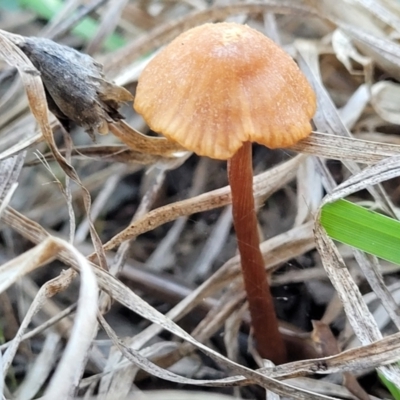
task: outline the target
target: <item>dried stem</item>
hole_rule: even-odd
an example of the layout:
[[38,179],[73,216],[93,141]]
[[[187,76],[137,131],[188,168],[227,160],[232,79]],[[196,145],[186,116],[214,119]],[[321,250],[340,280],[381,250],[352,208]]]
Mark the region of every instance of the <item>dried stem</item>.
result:
[[242,272],[250,310],[251,318],[257,349],[261,357],[271,360],[276,364],[284,363],[286,359],[286,349],[281,335],[278,329],[278,323],[274,309],[273,299],[270,290],[262,256],[259,245],[259,238],[252,186],[253,178],[251,142],[246,142],[228,162],[228,174],[232,195],[233,218],[241,260]]

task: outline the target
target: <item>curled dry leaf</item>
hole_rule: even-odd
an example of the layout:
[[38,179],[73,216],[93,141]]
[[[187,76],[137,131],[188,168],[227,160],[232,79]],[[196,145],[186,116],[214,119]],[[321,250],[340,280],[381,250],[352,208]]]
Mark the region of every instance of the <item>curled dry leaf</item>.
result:
[[400,85],[396,83],[388,81],[382,81],[373,85],[371,89],[371,103],[377,113],[382,119],[391,123],[399,125],[400,123],[399,111],[400,111],[399,103],[400,97]]
[[361,64],[364,68],[368,65],[371,64],[371,60],[359,53],[352,43],[350,39],[344,32],[339,29],[334,31],[332,38],[332,45],[335,52],[336,56],[343,64],[350,73],[355,74],[360,74],[363,72],[355,70],[353,66],[351,61],[353,60]]

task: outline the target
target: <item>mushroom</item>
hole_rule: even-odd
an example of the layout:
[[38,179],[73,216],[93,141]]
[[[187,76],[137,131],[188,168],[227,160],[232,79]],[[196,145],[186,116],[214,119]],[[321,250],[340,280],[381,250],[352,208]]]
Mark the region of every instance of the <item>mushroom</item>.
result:
[[273,148],[288,147],[311,134],[310,120],[315,113],[316,105],[315,95],[306,79],[290,56],[264,35],[248,26],[234,23],[217,23],[198,26],[183,33],[162,50],[146,67],[139,78],[134,105],[135,110],[141,114],[151,129],[199,155],[228,161],[228,177],[232,194],[233,219],[241,260],[241,265],[257,350],[261,356],[278,364],[286,361],[286,349],[278,329],[278,325],[263,259],[259,246],[258,228],[253,195],[252,141]]

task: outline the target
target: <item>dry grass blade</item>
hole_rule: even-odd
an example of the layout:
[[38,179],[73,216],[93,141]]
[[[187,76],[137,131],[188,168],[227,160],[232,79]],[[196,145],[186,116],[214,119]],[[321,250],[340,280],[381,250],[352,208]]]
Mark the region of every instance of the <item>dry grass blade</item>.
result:
[[[120,282],[103,270],[97,269],[95,270],[100,286],[116,300],[146,318],[188,341],[193,345],[213,357],[220,357],[217,353],[211,352],[207,346],[200,344],[189,335],[176,325],[168,318],[164,316],[150,306],[132,292]],[[228,362],[227,365],[235,371],[242,374],[264,386],[272,388],[284,394],[297,393],[296,390],[288,388],[286,385],[273,383],[266,377],[261,378],[258,373],[249,372],[247,369]],[[29,238],[34,241],[38,240],[38,234],[31,235],[33,231],[39,233],[38,229],[31,229],[35,227],[30,223],[30,229],[23,228],[23,224],[18,230]],[[218,384],[230,385],[242,382],[243,378],[234,378],[225,380],[219,380]],[[308,392],[303,397],[299,391],[298,398],[311,399],[329,399],[329,397],[315,395]],[[58,253],[58,256],[63,258],[67,256],[67,260],[75,266],[73,259],[63,250]],[[284,260],[280,258],[268,251],[268,257],[278,263]],[[283,234],[282,238],[276,238],[278,242],[288,243],[288,236]],[[11,213],[7,212],[4,216],[9,223],[10,221]],[[294,255],[291,250],[286,252],[288,259]],[[226,268],[219,272],[221,279],[224,274]],[[302,229],[305,227],[298,227],[296,232]],[[294,237],[298,237],[298,233],[293,233]],[[308,231],[310,236],[311,233],[309,224]],[[199,295],[200,299],[203,297],[204,293]],[[238,259],[236,265],[239,271]],[[228,262],[227,266],[229,269],[230,265]],[[44,232],[40,234],[43,237]],[[272,248],[268,246],[269,251]],[[301,252],[305,251],[302,248]]]
[[[328,276],[336,290],[345,310],[348,319],[357,337],[363,345],[367,345],[378,340],[382,339],[382,335],[373,317],[364,301],[358,288],[345,265],[333,242],[327,235],[317,220],[315,230],[316,244],[322,260],[323,264]],[[389,367],[381,367],[380,370],[386,377],[400,387],[400,371],[398,366],[391,366]]]
[[362,48],[366,54],[370,55],[383,69],[389,72],[394,76],[398,78],[399,76],[398,66],[400,65],[400,46],[392,41],[384,38],[380,38],[356,27],[343,23],[338,23],[339,26],[350,36],[356,40],[360,48]]
[[[233,362],[196,340],[168,318],[163,315],[150,306],[143,300],[132,292],[120,282],[103,270],[98,269],[96,272],[98,280],[100,286],[109,293],[111,297],[131,310],[172,333],[189,343],[226,367],[234,372],[242,375],[252,382],[256,383],[265,388],[272,390],[276,393],[301,399],[313,400],[316,399],[334,399],[328,396],[318,395],[309,391],[296,388],[271,378]],[[218,385],[226,385],[237,384],[244,379],[240,377],[234,377],[217,380]],[[154,374],[155,371],[146,359],[143,361],[137,352],[135,359],[135,363],[144,362],[140,366],[147,371],[150,367]],[[129,351],[131,355],[134,353]]]
[[[125,305],[129,308],[155,323],[159,324],[165,328],[181,337],[209,355],[224,363],[235,371],[241,373],[262,385],[266,387],[270,387],[279,392],[288,395],[297,393],[298,398],[311,399],[328,399],[331,397],[319,396],[306,391],[303,397],[300,391],[291,388],[286,385],[275,382],[259,374],[231,362],[225,359],[220,359],[220,355],[212,351],[207,347],[197,342],[189,335],[167,318],[155,310],[118,281],[103,270],[98,269],[96,273],[100,284],[114,299]],[[225,384],[234,384],[240,382],[241,378],[204,382],[206,384],[218,385]],[[144,364],[140,367],[145,368],[149,361],[144,360]],[[202,384],[201,381],[196,380],[195,384]],[[191,383],[187,379],[185,383]],[[163,375],[164,379],[167,376]]]
[[[146,265],[151,269],[159,269],[166,265],[165,261],[171,253],[174,245],[178,240],[188,220],[188,216],[179,218],[175,221],[173,226],[159,244],[156,249],[147,260]],[[189,197],[193,197],[198,195],[204,191],[204,187],[206,183],[208,167],[210,163],[210,160],[202,157],[197,166],[193,176],[192,186],[189,192]]]
[[[318,53],[315,44],[309,41],[297,41],[296,46],[299,53],[297,58],[300,67],[312,84],[317,96],[318,108],[313,120],[319,130],[343,137],[351,137],[350,133],[341,119],[337,110],[327,91],[322,84],[318,61],[317,63]],[[382,187],[378,186],[374,187],[368,187],[368,190],[374,198],[389,215],[395,216],[394,208]],[[343,159],[343,164],[353,173],[358,173],[361,169],[358,164],[351,160]]]
[[[51,261],[54,259],[59,248],[56,243],[53,244],[50,240],[40,244],[35,248],[5,264],[1,268],[1,277],[0,292],[4,291],[13,284],[20,278],[43,264]],[[53,245],[53,248],[50,246]]]
[[150,33],[135,41],[121,49],[116,51],[105,63],[105,69],[108,75],[112,77],[132,63],[137,59],[154,49],[163,45],[184,31],[200,24],[213,21],[223,20],[232,15],[238,14],[257,13],[271,12],[276,13],[292,13],[298,15],[315,15],[315,10],[303,4],[299,5],[298,1],[293,0],[276,2],[278,1],[264,0],[266,1],[252,2],[245,4],[232,4],[221,6],[212,7],[208,9],[200,11],[196,11],[191,14],[177,20],[173,22],[169,22],[156,28]]
[[[52,286],[52,282],[50,281],[43,286],[37,293],[24,318],[18,329],[17,333],[11,342],[8,343],[7,349],[5,353],[5,360],[4,367],[3,371],[7,371],[14,357],[27,329],[33,318],[42,307],[44,302],[46,298],[51,297],[51,291],[54,295],[55,290]],[[62,287],[64,288],[70,284],[72,279],[75,277],[75,273],[72,270],[73,274],[64,274],[58,281],[58,288]]]
[[70,253],[72,257],[76,259],[80,269],[81,281],[76,317],[71,334],[70,339],[64,352],[61,360],[46,390],[45,395],[49,398],[55,398],[59,396],[66,398],[72,395],[78,386],[87,357],[88,351],[92,344],[93,337],[96,332],[96,316],[98,305],[98,289],[96,279],[92,269],[85,258],[72,245],[64,244],[64,249]]
[[209,273],[213,263],[221,251],[226,242],[230,230],[232,225],[232,208],[228,206],[223,210],[219,219],[216,224],[215,229],[211,233],[202,250],[197,260],[192,269],[192,274],[188,276],[190,278],[193,273],[194,279],[190,279],[190,282],[195,279],[204,279]]
[[294,226],[298,226],[307,220],[312,219],[318,209],[320,203],[323,196],[323,191],[322,180],[316,168],[316,160],[312,157],[308,157],[301,165],[298,171],[297,176],[297,211],[296,218],[294,222]]
[[[367,168],[358,174],[354,175],[326,196],[323,203],[327,203],[339,199],[364,188],[371,184],[382,182],[383,180],[398,176],[399,172],[398,165],[398,157],[384,159],[382,162]],[[386,287],[382,276],[378,262],[376,258],[356,250],[355,257],[359,264],[364,274],[374,291],[378,295],[391,318],[398,327],[400,322],[397,310],[397,305],[392,295]]]
[[400,155],[400,146],[362,140],[349,137],[344,137],[318,132],[314,132],[311,136],[295,145],[290,149],[300,152],[330,159],[352,161],[365,164],[374,164],[386,158]]
[[151,362],[139,352],[127,347],[118,337],[102,316],[99,316],[100,321],[107,334],[113,342],[115,346],[117,346],[124,356],[126,358],[131,362],[147,372],[153,376],[156,376],[162,379],[182,384],[187,384],[212,387],[217,386],[223,386],[233,384],[229,379],[219,381],[217,380],[202,380],[185,378],[167,370],[159,367],[155,364]]
[[[153,168],[152,171],[149,171],[150,178],[146,193],[144,194],[136,212],[131,221],[133,223],[147,214],[150,210],[165,180],[167,168],[160,167],[162,168]],[[133,242],[129,240],[122,243],[118,250],[112,267],[110,270],[114,275],[122,268],[125,263],[129,249],[132,243]]]
[[[290,149],[298,152],[338,160],[350,160],[361,163],[368,164],[374,164],[385,158],[395,156],[400,154],[400,145],[394,145],[383,143],[369,141],[353,138],[339,137],[334,135],[318,132],[313,132],[313,134],[308,138],[291,147]],[[118,145],[109,145],[105,146],[97,145],[74,148],[72,154],[75,158],[90,158],[114,162],[148,164],[167,161],[171,157],[175,157],[171,154],[183,151],[180,147],[162,138],[155,138],[146,136],[137,132],[135,133],[140,137],[126,134],[131,139],[126,143],[129,147]],[[44,154],[46,160],[54,160],[54,154]],[[33,161],[26,164],[29,165],[36,165],[39,161]],[[64,154],[63,150],[60,150],[60,154]],[[109,128],[114,132],[114,128]],[[133,128],[128,127],[129,131]]]
[[372,0],[355,0],[359,3],[374,15],[376,15],[379,19],[395,29],[400,33],[400,19],[395,13],[390,10],[390,6],[386,8],[383,4],[380,4]]
[[9,145],[10,140],[14,139],[6,135],[3,139],[4,144],[0,139],[0,161],[4,160],[13,156],[17,155],[21,152],[27,149],[31,146],[43,140],[43,134],[39,133],[32,132],[29,137],[18,141],[16,144]]
[[18,389],[15,394],[16,397],[22,399],[31,399],[35,394],[39,392],[42,386],[51,374],[55,366],[57,360],[55,356],[61,351],[61,337],[57,334],[51,331],[46,337],[42,351],[36,359],[32,368],[29,372],[27,377]]
[[[398,172],[391,171],[391,167],[387,166],[384,173],[385,166],[381,168],[374,166],[367,168],[363,171],[355,164],[346,159],[345,164],[355,175],[343,183],[343,188],[336,189],[329,195],[325,198],[324,202],[331,201],[331,194],[337,199],[347,195],[352,192],[348,190],[351,185],[354,193],[361,188],[367,188],[388,213],[395,215],[394,209],[383,190],[380,186],[376,187],[372,187],[371,183],[373,179],[378,184],[385,179],[384,175],[394,177]],[[318,98],[322,106],[317,114],[316,123],[319,129],[327,129],[343,136],[349,136],[348,132],[341,121],[334,107],[320,81],[314,77],[319,75],[319,71],[315,71],[317,67],[314,61],[315,52],[303,42],[299,46],[300,51],[304,57],[308,57],[307,60],[301,59],[304,66],[314,80],[319,96]],[[363,329],[368,329],[361,322],[354,318],[357,313],[362,312],[359,308],[361,303],[355,300],[356,297],[360,298],[359,290],[353,299],[340,293],[351,292],[349,285],[354,285],[352,289],[357,289],[349,273],[344,271],[339,267],[332,267],[332,271],[341,271],[341,276],[339,273],[330,275],[332,282],[343,300],[346,313],[355,332],[357,337],[364,343],[368,343],[366,337],[360,339],[359,335]],[[395,304],[392,297],[385,287],[379,269],[365,256],[357,251],[356,257],[366,277],[374,290],[381,295],[383,303],[394,321],[398,322],[398,317],[395,308]],[[364,179],[370,168],[374,171],[379,170],[380,178]],[[389,373],[389,369],[385,369],[385,374],[393,374],[397,382],[399,376],[398,369],[394,366]],[[366,308],[367,314],[363,317],[371,323],[374,327],[374,320]],[[398,158],[385,156],[379,164],[388,164],[388,160]],[[362,175],[362,181],[358,180],[359,185],[353,183]],[[308,70],[311,65],[314,69],[314,73]],[[329,244],[326,244],[325,251],[328,251]],[[381,335],[376,326],[376,334]],[[328,264],[324,263],[325,268],[328,269]],[[377,340],[371,337],[368,340]],[[366,151],[366,155],[372,149]],[[333,242],[328,243],[333,246]],[[340,196],[336,195],[340,192]],[[352,307],[352,311],[348,310]],[[390,165],[394,164],[389,162]]]
[[[314,244],[312,232],[312,228],[313,224],[310,222],[263,242],[261,245],[262,252],[265,258],[266,268],[270,269],[313,248]],[[241,276],[240,263],[239,255],[229,260],[217,271],[201,285],[187,296],[165,315],[170,319],[176,321],[188,314],[207,297],[217,292],[226,286],[226,282],[231,281],[236,278]],[[141,348],[163,329],[158,325],[152,325],[141,332],[130,340],[130,348],[135,349]],[[114,369],[118,369],[122,363],[114,365]]]
[[21,170],[23,165],[24,157],[25,159],[25,154],[21,154],[21,155],[14,157],[0,163],[0,202],[3,201],[7,194],[7,193],[11,188],[17,181]]
[[[333,396],[340,399],[359,400],[343,386],[338,384],[332,383],[326,380],[320,379],[314,379],[306,377],[300,377],[298,378],[293,378],[287,379],[288,382],[293,384],[299,387],[303,387],[305,388],[309,387],[313,387],[313,390],[319,393],[322,393]],[[371,400],[376,400],[376,398],[371,398]]]
[[230,396],[219,394],[212,394],[208,392],[203,393],[199,392],[198,393],[191,391],[177,391],[165,390],[161,392],[159,391],[152,391],[144,392],[135,395],[131,397],[126,398],[126,400],[187,400],[189,397],[193,400],[232,400],[236,398]]
[[355,258],[371,287],[381,301],[384,307],[391,319],[398,329],[400,329],[400,316],[398,312],[398,306],[394,297],[385,284],[378,258],[372,255],[364,253],[356,249],[354,249]]
[[397,333],[381,339],[375,342],[355,349],[347,350],[336,355],[310,360],[299,361],[275,367],[271,373],[269,368],[267,370],[273,377],[288,378],[304,374],[325,374],[348,371],[359,371],[361,370],[375,368],[396,362],[400,356],[400,347],[398,342],[400,334]]
[[[76,308],[76,304],[73,304],[64,310],[54,317],[47,320],[44,324],[40,325],[36,328],[24,334],[19,338],[21,342],[25,340],[29,339],[44,331],[50,327],[54,326],[57,322],[59,322],[72,313]],[[13,342],[7,342],[0,346],[0,350],[4,350],[8,348],[9,346],[13,344]]]
[[400,157],[396,157],[386,158],[382,161],[372,166],[366,168],[360,172],[354,175],[340,185],[331,193],[324,198],[324,203],[333,202],[341,198],[343,198],[355,192],[377,184],[389,179],[399,176],[400,172]]
[[4,209],[8,204],[18,185],[17,181],[22,168],[25,156],[25,152],[19,155],[4,161],[0,162],[0,216]]
[[[220,189],[197,196],[191,199],[182,201],[151,211],[147,215],[136,221],[124,230],[115,236],[108,242],[104,244],[104,249],[109,250],[113,249],[124,241],[130,239],[155,228],[163,224],[174,220],[179,217],[217,208],[230,204],[231,200],[229,187],[225,187]],[[293,179],[296,169],[300,164],[304,156],[299,156],[287,162],[255,177],[253,187],[255,197],[261,197],[265,198],[271,193],[275,191]]]
[[[76,261],[81,273],[81,285],[78,302],[78,309],[74,325],[68,345],[46,391],[46,395],[52,398],[59,396],[67,399],[73,393],[80,378],[80,374],[93,338],[97,307],[97,282],[92,270],[84,257],[73,247],[66,242],[53,237],[49,237],[36,247],[13,260],[0,267],[0,275],[2,283],[0,289],[1,293],[18,279],[33,270],[55,259],[60,250],[67,251]],[[16,346],[10,346],[6,352],[6,359],[3,366],[3,370],[9,367]]]
[[[389,177],[394,177],[399,174],[395,167],[393,171],[393,163],[388,160],[394,160],[398,157],[391,157],[388,154],[381,162],[374,166],[368,168],[354,175],[337,188],[329,195],[324,199],[324,203],[330,201],[331,196],[334,196],[337,200],[359,190],[369,187],[371,180],[376,184],[381,182]],[[378,263],[371,258],[357,251],[355,251],[355,257],[369,283],[375,292],[378,293],[387,311],[397,326],[399,326],[400,322],[397,311],[397,307],[395,302],[391,295],[386,288],[381,274],[379,271]],[[366,147],[362,151],[366,156],[370,151],[373,159],[373,143],[366,143]],[[380,178],[370,176],[375,173]],[[342,139],[337,137],[338,144]],[[381,163],[387,165],[380,168]],[[323,157],[323,151],[319,154]],[[360,184],[356,184],[353,182],[359,182]],[[342,138],[348,140],[352,139]],[[347,157],[349,160],[351,157]]]
[[[124,289],[120,292],[121,288],[121,284],[117,281],[114,282],[120,289],[115,292],[110,288],[109,283],[110,276],[108,275],[107,274],[108,278],[104,276],[104,278],[99,281],[100,283],[106,291],[110,293],[114,293],[112,297],[124,303],[125,295],[121,298],[119,294],[116,293],[121,293],[122,293],[129,289]],[[271,257],[270,246],[268,246],[262,245],[265,246],[265,251],[267,251],[268,257],[269,258]],[[30,229],[28,230],[21,231],[21,233],[24,232],[33,232],[34,230],[32,224],[30,224]],[[278,258],[277,255],[274,255],[273,258],[275,262],[282,262],[283,260]],[[288,237],[287,235],[284,235],[281,240],[283,243],[287,243]],[[287,251],[287,257],[289,258],[293,256],[293,251],[289,251],[288,253]],[[103,272],[99,270],[98,269],[99,277],[103,276]],[[223,274],[220,273],[225,271],[222,269],[219,274],[222,278],[223,278]],[[239,270],[239,266],[237,260],[236,263],[237,270]],[[204,293],[202,293],[199,297],[200,297],[200,299],[203,297]],[[300,249],[300,255],[304,250],[303,248],[301,251]],[[28,237],[32,238],[32,237],[31,233]],[[160,318],[161,316],[157,313],[158,314],[158,318]],[[60,252],[60,256],[64,252]],[[145,305],[146,309],[148,308],[147,304],[146,306]],[[152,319],[153,322],[157,322],[156,321]],[[294,233],[295,237],[296,236],[298,235]],[[163,323],[162,326],[166,327]],[[311,233],[310,229],[309,231],[308,229],[309,233]],[[37,236],[35,239],[38,240]],[[130,291],[126,293],[131,293]],[[229,266],[229,263],[226,265]],[[225,279],[222,279],[223,282]],[[137,311],[136,306],[135,309]],[[147,317],[150,317],[147,315],[146,313]],[[142,302],[141,299],[140,302]],[[189,303],[191,303],[190,300]],[[140,306],[139,309],[141,309]]]
[[131,150],[144,153],[151,155],[155,155],[167,157],[177,157],[181,154],[187,153],[187,151],[178,144],[170,141],[162,137],[150,137],[142,134],[128,125],[123,120],[118,122],[110,123],[109,128],[112,133],[127,145],[128,145]]
[[92,54],[97,51],[103,42],[109,34],[113,32],[117,25],[123,11],[125,7],[129,0],[118,0],[108,4],[103,13],[101,22],[96,35],[93,38],[87,46],[86,51],[88,54]]

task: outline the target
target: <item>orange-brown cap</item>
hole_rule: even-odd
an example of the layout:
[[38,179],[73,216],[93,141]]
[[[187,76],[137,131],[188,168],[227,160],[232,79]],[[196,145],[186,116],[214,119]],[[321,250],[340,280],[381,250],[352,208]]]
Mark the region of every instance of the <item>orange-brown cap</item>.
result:
[[271,148],[287,147],[308,136],[311,131],[310,120],[315,113],[316,105],[315,95],[308,82],[291,57],[266,36],[247,26],[234,23],[204,24],[187,31],[176,38],[151,61],[140,76],[134,106],[135,110],[142,115],[152,130],[160,133],[195,153],[217,159],[228,159],[247,141],[257,142]]

